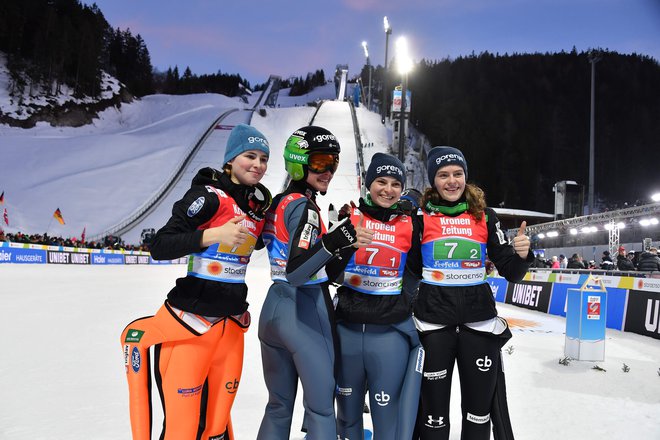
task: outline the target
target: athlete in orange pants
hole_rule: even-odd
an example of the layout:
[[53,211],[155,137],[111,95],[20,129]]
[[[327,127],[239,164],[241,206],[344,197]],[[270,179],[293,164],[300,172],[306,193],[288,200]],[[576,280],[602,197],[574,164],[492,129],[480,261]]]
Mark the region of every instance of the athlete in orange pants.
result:
[[261,133],[247,125],[239,124],[232,131],[227,142],[223,171],[204,167],[193,179],[191,187],[182,198],[173,205],[171,218],[157,233],[151,245],[151,256],[158,260],[179,258],[189,254],[187,275],[177,280],[165,303],[154,316],[136,320],[126,327],[121,336],[129,388],[130,411],[133,440],[150,440],[152,427],[150,347],[154,347],[154,374],[164,411],[162,440],[234,440],[230,419],[230,412],[240,381],[242,366],[244,333],[249,325],[249,319],[245,273],[252,251],[260,246],[260,236],[271,199],[268,190],[259,182],[266,171],[269,151],[267,142]]
[[244,314],[242,321],[233,317],[224,318],[212,324],[208,321],[205,333],[198,332],[204,328],[196,324],[197,331],[189,326],[181,317],[191,320],[189,314],[178,312],[166,303],[155,316],[136,320],[127,327],[122,334],[129,387],[131,420],[134,440],[147,440],[151,438],[151,386],[149,362],[149,348],[155,345],[155,372],[157,385],[165,408],[164,439],[195,439],[200,431],[203,439],[234,439],[229,422],[229,414],[240,380],[242,366],[244,333],[247,329],[249,312]]

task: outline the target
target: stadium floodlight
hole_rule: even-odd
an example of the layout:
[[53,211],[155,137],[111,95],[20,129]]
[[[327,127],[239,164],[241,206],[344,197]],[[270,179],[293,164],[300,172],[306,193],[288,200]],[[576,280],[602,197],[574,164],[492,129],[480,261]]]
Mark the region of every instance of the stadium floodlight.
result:
[[402,36],[397,39],[396,44],[397,69],[401,75],[406,75],[411,72],[412,68],[413,67],[408,48],[408,43],[406,38]]
[[544,239],[545,238],[545,234],[544,233],[540,233],[536,236],[540,239]]
[[399,114],[399,145],[398,158],[405,164],[405,124],[405,115],[407,106],[406,99],[408,77],[408,73],[412,70],[412,61],[409,56],[408,45],[406,38],[402,36],[397,39],[396,44],[396,49],[397,69],[402,76],[401,99],[401,106]]
[[381,119],[382,124],[385,124],[387,113],[386,104],[387,106],[387,72],[388,56],[389,36],[392,32],[392,29],[389,23],[387,16],[384,16],[383,23],[384,23],[385,39],[385,59],[383,72],[382,87]]
[[571,228],[570,231],[569,231],[571,235],[576,235],[578,234],[578,230],[575,228]]
[[362,41],[362,45],[366,59],[366,63],[369,74],[368,87],[367,109],[371,109],[372,87],[372,70],[369,57],[368,46],[366,41]]
[[623,229],[626,228],[626,224],[622,222],[619,222],[616,224],[619,229]]
[[659,192],[652,195],[651,198],[654,202],[660,202],[660,192]]
[[548,232],[547,233],[547,237],[552,238],[552,237],[556,237],[560,234],[559,233],[558,231],[550,231]]
[[657,225],[658,223],[658,219],[654,217],[655,218],[646,218],[639,221],[639,224],[644,227],[647,227],[653,225]]

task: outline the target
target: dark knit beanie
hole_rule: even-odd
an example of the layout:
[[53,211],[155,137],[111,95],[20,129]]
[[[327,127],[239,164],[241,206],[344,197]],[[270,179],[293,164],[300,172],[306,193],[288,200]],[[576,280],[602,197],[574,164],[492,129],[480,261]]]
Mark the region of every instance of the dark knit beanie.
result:
[[443,167],[449,165],[457,165],[463,168],[466,180],[467,180],[468,170],[467,163],[463,154],[459,149],[447,146],[436,146],[430,150],[427,159],[427,165],[428,177],[430,185],[434,185],[435,176],[438,170]]
[[269,155],[269,146],[268,142],[263,134],[255,128],[246,124],[237,124],[232,130],[227,141],[223,164],[227,163],[243,152],[251,150],[256,150],[261,151]]
[[391,155],[382,153],[375,153],[372,158],[365,177],[365,185],[368,190],[377,177],[387,176],[392,177],[399,181],[404,188],[406,179],[405,172],[405,167],[399,159]]

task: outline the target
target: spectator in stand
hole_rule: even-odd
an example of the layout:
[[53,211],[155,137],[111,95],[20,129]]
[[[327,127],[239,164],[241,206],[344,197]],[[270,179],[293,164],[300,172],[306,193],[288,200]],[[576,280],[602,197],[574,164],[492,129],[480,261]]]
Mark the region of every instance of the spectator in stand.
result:
[[557,256],[552,256],[552,260],[551,267],[552,269],[556,269],[560,268],[560,263],[558,260]]
[[630,251],[629,251],[627,255],[628,259],[632,262],[635,268],[637,268],[638,264],[638,256],[639,254],[632,250]]
[[606,270],[613,270],[614,268],[614,264],[610,255],[610,252],[606,249],[603,253],[601,260],[600,268]]
[[568,261],[566,257],[562,254],[560,254],[559,259],[560,268],[565,269],[563,268],[567,268],[568,265]]
[[567,267],[567,268],[572,269],[584,269],[586,268],[584,264],[583,259],[579,254],[575,253],[574,253],[572,257],[568,260]]
[[643,251],[639,257],[638,268],[637,266],[638,271],[660,271],[660,259],[657,248],[652,247],[647,251]]
[[597,268],[595,260],[590,260],[588,263],[587,269],[592,270]]
[[618,271],[634,271],[635,269],[634,265],[631,260],[628,259],[626,255],[625,248],[621,245],[618,250],[616,263]]

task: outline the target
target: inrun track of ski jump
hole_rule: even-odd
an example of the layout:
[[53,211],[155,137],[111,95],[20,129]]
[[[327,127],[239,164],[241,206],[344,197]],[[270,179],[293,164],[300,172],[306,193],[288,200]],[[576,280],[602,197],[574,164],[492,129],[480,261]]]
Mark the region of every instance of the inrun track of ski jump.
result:
[[[162,192],[166,196],[121,236],[127,243],[136,242],[143,227],[160,228],[168,218],[171,205],[190,184],[190,173],[204,165],[219,167],[229,126],[248,121],[268,137],[271,147],[269,169],[263,182],[274,194],[280,191],[286,179],[282,155],[284,141],[292,131],[313,121],[335,133],[342,147],[340,167],[326,196],[319,198],[324,213],[329,203],[340,204],[359,198],[359,147],[363,145],[365,165],[376,151],[385,151],[392,136],[377,114],[360,107],[352,110],[347,102],[334,99],[334,85],[329,85],[308,96],[296,99],[280,95],[278,108],[266,108],[265,116],[237,100],[215,95],[153,96],[123,107],[121,111],[107,110],[93,125],[76,129],[40,126],[27,130],[0,127],[3,144],[13,148],[0,148],[4,160],[13,166],[3,169],[2,184],[14,227],[8,231],[47,231],[52,235],[75,236],[86,227],[89,235],[100,235],[127,222]],[[0,439],[15,440],[47,438],[73,440],[130,439],[124,359],[117,339],[124,325],[135,318],[155,313],[177,278],[185,274],[185,265],[108,265],[0,264],[0,305],[5,313],[0,325],[4,347],[0,371]],[[512,424],[519,439],[583,439],[660,438],[660,344],[657,339],[617,330],[607,329],[605,362],[558,363],[564,356],[565,318],[498,303],[500,314],[511,321],[514,336],[505,349],[504,356]],[[246,274],[253,325],[246,335],[245,367],[231,417],[237,439],[255,439],[267,399],[255,326],[270,280],[268,258],[262,250],[255,254]],[[460,395],[456,379],[452,398],[452,439],[459,439]],[[303,439],[299,430],[303,413],[300,390],[290,438]],[[158,438],[162,414],[155,394],[153,438]],[[61,209],[67,225],[49,224],[55,205]],[[186,164],[186,159],[202,139],[206,140]],[[306,106],[306,102],[325,99],[321,106]]]

